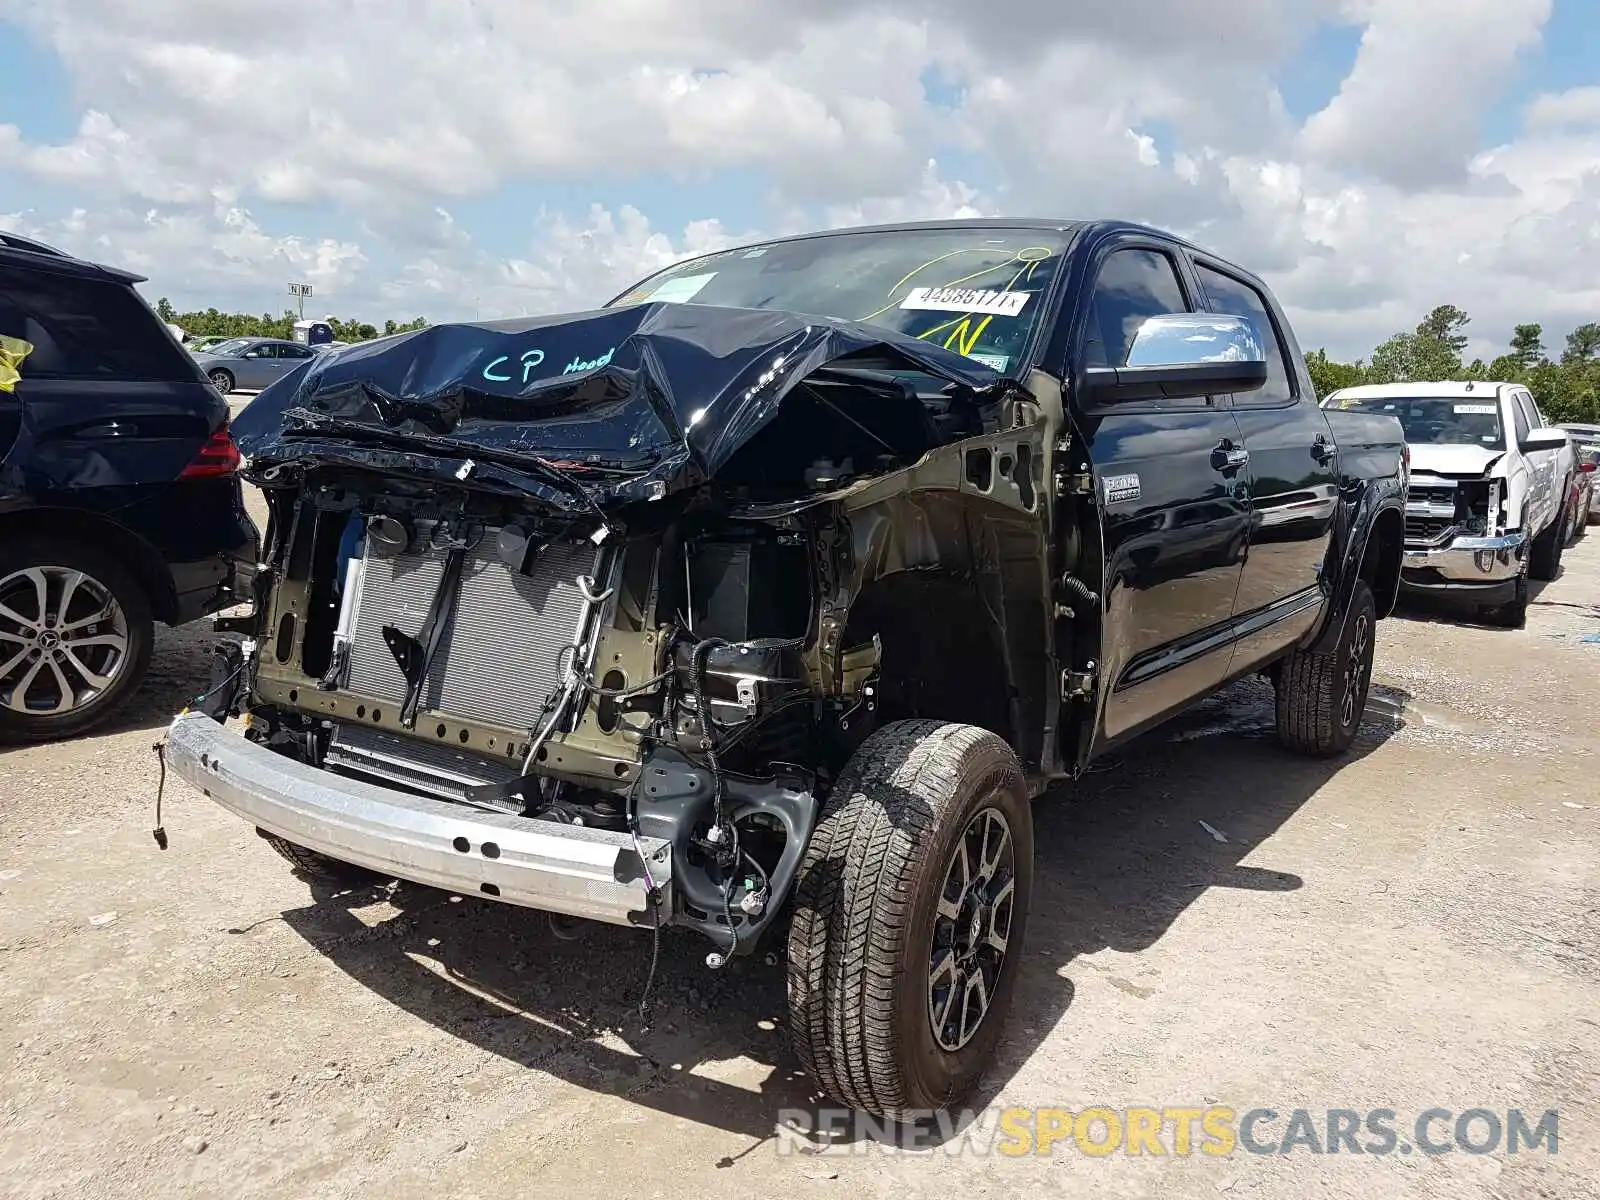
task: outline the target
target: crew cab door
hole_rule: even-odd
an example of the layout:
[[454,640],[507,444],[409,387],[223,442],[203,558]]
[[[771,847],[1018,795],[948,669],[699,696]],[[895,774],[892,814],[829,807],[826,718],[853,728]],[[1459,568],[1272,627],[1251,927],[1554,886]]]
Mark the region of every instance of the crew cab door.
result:
[[1534,429],[1544,427],[1544,422],[1530,394],[1520,389],[1515,389],[1510,394],[1519,453],[1529,473],[1529,481],[1524,504],[1523,527],[1531,538],[1560,518],[1565,497],[1563,493],[1565,481],[1559,470],[1562,451],[1556,449],[1540,450],[1524,450],[1528,434]]
[[1251,318],[1261,339],[1268,366],[1268,381],[1259,391],[1234,396],[1232,407],[1248,457],[1247,471],[1251,510],[1249,539],[1233,613],[1239,639],[1229,673],[1247,671],[1301,638],[1315,625],[1325,599],[1320,577],[1330,549],[1338,499],[1337,450],[1329,424],[1316,402],[1315,391],[1288,323],[1263,287],[1223,263],[1195,255],[1196,274],[1212,313]]
[[[1101,682],[1103,700],[1097,748],[1132,735],[1215,687],[1226,673],[1232,649],[1226,635],[1240,577],[1248,520],[1242,440],[1226,398],[1128,401],[1079,409],[1100,504],[1105,558]],[[1132,339],[1147,317],[1200,310],[1196,288],[1176,247],[1155,239],[1128,235],[1111,241],[1095,251],[1074,351],[1073,368],[1126,366]]]

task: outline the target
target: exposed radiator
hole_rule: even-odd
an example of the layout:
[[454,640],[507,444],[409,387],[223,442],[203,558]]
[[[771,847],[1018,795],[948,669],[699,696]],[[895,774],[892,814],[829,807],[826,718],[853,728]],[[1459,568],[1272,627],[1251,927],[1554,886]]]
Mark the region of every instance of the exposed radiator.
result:
[[[553,544],[521,574],[507,567],[495,553],[495,531],[490,529],[465,559],[459,597],[434,658],[422,694],[422,708],[514,729],[529,729],[537,725],[547,700],[560,686],[559,660],[564,648],[576,640],[586,603],[577,578],[596,575],[601,550],[590,542]],[[423,630],[449,551],[430,549],[388,557],[367,554],[349,649],[347,685],[352,691],[400,704],[405,695],[405,680],[382,635],[383,626],[392,625],[414,638]]]

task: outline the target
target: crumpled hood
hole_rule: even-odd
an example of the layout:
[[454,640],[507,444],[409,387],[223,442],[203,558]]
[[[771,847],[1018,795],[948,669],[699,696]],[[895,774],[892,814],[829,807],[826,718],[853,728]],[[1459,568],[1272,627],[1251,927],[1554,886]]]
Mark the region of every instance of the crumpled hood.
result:
[[1412,473],[1433,473],[1450,476],[1482,475],[1494,461],[1504,455],[1505,451],[1468,444],[1413,444],[1410,448]]
[[[234,422],[233,431],[254,480],[270,482],[287,468],[342,464],[439,482],[470,479],[477,486],[532,495],[567,512],[608,500],[653,499],[710,478],[750,438],[773,419],[791,389],[808,377],[833,367],[920,371],[961,386],[979,400],[1012,386],[1006,378],[970,358],[875,326],[779,311],[658,303],[575,314],[441,326],[325,352],[263,391]],[[588,495],[577,495],[558,472],[582,483]]]

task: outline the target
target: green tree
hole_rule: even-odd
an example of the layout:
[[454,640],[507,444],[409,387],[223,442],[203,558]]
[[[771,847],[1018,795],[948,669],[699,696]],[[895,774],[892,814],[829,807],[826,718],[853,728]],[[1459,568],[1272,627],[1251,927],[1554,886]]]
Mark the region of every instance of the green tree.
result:
[[[1469,340],[1464,331],[1471,318],[1462,310],[1452,305],[1436,306],[1418,325],[1412,333],[1396,333],[1374,350],[1368,372],[1368,383],[1407,382],[1461,378],[1466,372],[1460,355]],[[1487,371],[1481,364],[1474,364],[1477,371]]]
[[1410,333],[1396,333],[1374,349],[1366,374],[1366,382],[1379,384],[1411,381],[1427,377],[1420,372],[1421,355],[1417,335]]
[[1468,338],[1464,331],[1471,318],[1462,310],[1453,305],[1441,305],[1434,308],[1418,325],[1415,332],[1418,338],[1445,347],[1454,352],[1455,360],[1459,363],[1461,353],[1467,345]]
[[1567,336],[1565,349],[1562,356],[1562,365],[1593,363],[1600,355],[1600,323],[1590,322],[1578,326]]
[[1515,360],[1522,370],[1528,370],[1547,357],[1542,338],[1542,327],[1539,323],[1516,324],[1511,340],[1509,357]]
[[1361,363],[1347,364],[1330,359],[1324,347],[1319,349],[1306,356],[1306,362],[1318,399],[1324,399],[1332,393],[1343,388],[1357,386],[1366,382],[1366,371]]

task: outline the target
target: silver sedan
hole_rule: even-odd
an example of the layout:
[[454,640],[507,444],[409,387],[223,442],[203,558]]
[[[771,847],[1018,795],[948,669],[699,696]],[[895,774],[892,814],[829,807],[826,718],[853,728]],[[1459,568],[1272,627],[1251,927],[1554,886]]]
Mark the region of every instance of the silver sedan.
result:
[[292,341],[267,338],[236,338],[211,347],[194,359],[216,388],[224,394],[239,390],[261,390],[316,355],[311,347]]

